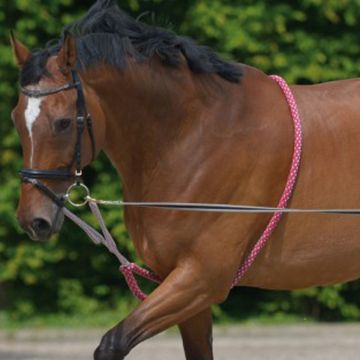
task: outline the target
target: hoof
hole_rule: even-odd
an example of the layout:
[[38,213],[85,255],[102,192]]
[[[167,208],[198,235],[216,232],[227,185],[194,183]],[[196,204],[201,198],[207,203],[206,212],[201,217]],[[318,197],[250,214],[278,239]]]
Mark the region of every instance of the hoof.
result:
[[115,349],[107,349],[99,347],[95,350],[94,356],[94,360],[122,360],[125,358],[122,352]]

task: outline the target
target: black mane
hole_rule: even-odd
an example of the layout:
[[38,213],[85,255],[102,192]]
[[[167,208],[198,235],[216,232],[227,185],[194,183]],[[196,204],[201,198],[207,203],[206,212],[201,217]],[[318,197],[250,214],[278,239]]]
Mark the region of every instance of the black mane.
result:
[[84,17],[65,28],[60,40],[48,44],[45,49],[34,52],[21,71],[20,78],[21,87],[38,83],[42,76],[49,76],[46,70],[46,64],[49,57],[58,53],[61,47],[65,32],[69,32],[76,38],[77,52],[77,68],[85,69],[103,62],[121,69],[125,68],[129,56],[139,61],[144,61],[156,55],[160,58],[163,64],[170,66],[179,66],[182,56],[186,59],[190,69],[195,73],[216,74],[230,82],[239,82],[242,75],[240,67],[233,63],[222,60],[213,50],[207,47],[198,45],[191,39],[179,36],[171,32],[158,27],[145,24],[130,17],[118,7],[115,0],[98,0],[89,10]]

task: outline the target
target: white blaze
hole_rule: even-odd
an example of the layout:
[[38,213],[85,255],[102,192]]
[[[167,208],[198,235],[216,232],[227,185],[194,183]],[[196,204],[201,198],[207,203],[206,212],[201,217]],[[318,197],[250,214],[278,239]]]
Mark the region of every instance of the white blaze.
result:
[[33,155],[34,146],[33,141],[33,136],[32,132],[33,126],[36,121],[40,115],[42,98],[28,98],[27,106],[25,110],[25,116],[26,126],[28,130],[31,144],[30,166],[31,167],[32,167]]

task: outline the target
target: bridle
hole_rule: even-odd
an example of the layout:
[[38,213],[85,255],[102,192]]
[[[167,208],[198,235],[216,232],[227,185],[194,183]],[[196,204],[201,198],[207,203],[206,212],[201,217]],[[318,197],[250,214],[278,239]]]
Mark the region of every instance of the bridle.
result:
[[[77,93],[76,108],[76,140],[73,160],[67,169],[41,169],[23,168],[20,172],[22,182],[30,183],[51,198],[59,207],[63,207],[65,202],[65,198],[58,195],[41,181],[42,179],[51,180],[69,180],[74,179],[74,184],[70,187],[78,186],[82,186],[87,189],[82,183],[82,141],[84,132],[85,124],[90,138],[92,150],[92,160],[94,160],[96,155],[96,145],[91,115],[87,112],[84,94],[80,79],[76,71],[72,69],[71,73],[72,77],[72,82],[57,88],[42,90],[32,90],[25,88],[20,89],[23,94],[31,98],[39,98],[56,94],[67,90],[75,89]],[[75,164],[75,171],[71,171]]]

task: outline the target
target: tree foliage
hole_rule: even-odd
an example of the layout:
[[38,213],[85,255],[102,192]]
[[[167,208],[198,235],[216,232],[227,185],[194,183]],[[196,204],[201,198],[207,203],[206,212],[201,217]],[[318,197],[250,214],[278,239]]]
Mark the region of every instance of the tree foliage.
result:
[[[60,311],[90,313],[103,307],[116,306],[120,296],[127,294],[124,283],[117,271],[116,261],[106,252],[92,245],[80,231],[69,223],[65,225],[61,235],[46,244],[33,244],[20,230],[14,217],[20,184],[17,173],[22,163],[19,141],[10,119],[11,110],[17,99],[17,70],[13,63],[7,35],[12,28],[21,40],[32,49],[43,45],[52,38],[57,38],[64,25],[69,23],[83,14],[93,1],[55,0],[45,2],[40,0],[0,1],[0,155],[0,309],[7,309],[18,316],[31,316],[35,311],[48,312]],[[119,5],[134,16],[142,15],[142,21],[159,24],[194,38],[201,43],[211,46],[224,55],[259,68],[269,73],[279,73],[291,82],[310,83],[358,76],[360,71],[359,48],[360,0],[178,0],[121,0]],[[308,289],[291,293],[269,292],[251,289],[237,289],[223,308],[222,316],[226,313],[243,318],[250,314],[273,314],[292,313],[332,320],[360,318],[360,296],[359,282],[331,287]],[[119,180],[109,162],[103,156],[87,171],[87,182],[92,186],[95,193],[104,198],[119,198],[121,193]],[[106,220],[120,245],[134,258],[134,251],[123,224],[121,210],[106,211]],[[93,221],[88,213],[83,213],[86,220]]]

